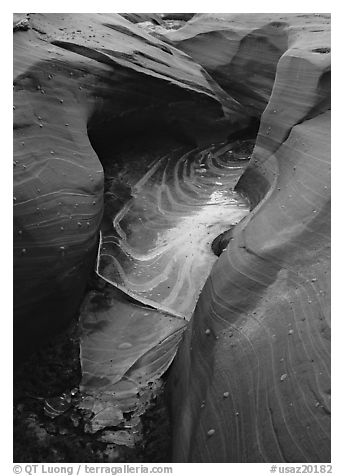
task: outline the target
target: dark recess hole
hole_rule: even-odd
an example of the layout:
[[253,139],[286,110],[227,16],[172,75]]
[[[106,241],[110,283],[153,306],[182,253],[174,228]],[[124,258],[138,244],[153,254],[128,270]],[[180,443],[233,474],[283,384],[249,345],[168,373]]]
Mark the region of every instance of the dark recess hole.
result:
[[331,48],[325,47],[327,48],[318,48],[311,50],[314,52],[324,54],[329,53],[331,52]]
[[176,20],[187,21],[191,19],[195,14],[196,13],[163,13],[162,15],[162,19],[165,20]]
[[278,28],[281,27],[286,26],[286,23],[277,21],[273,22],[271,22],[270,25],[271,26]]
[[211,245],[211,248],[214,254],[219,257],[222,253],[227,247],[229,243],[229,242],[232,238],[232,231],[233,227],[232,227],[228,230],[227,230],[216,237],[213,241]]
[[318,102],[314,106],[308,113],[304,120],[308,120],[326,111],[327,110],[331,109],[331,71],[326,71],[320,76],[317,87]]
[[184,132],[176,120],[167,121],[164,117],[157,115],[152,112],[146,114],[139,110],[135,115],[111,120],[103,120],[99,117],[95,116],[88,125],[88,133],[89,139],[93,148],[96,152],[104,168],[110,163],[117,160],[126,155],[126,161],[130,160],[130,153],[138,144],[146,150],[153,149],[159,144],[174,142],[192,147],[196,145]]
[[260,124],[260,118],[253,116],[252,116],[249,121],[248,125],[244,128],[239,130],[232,133],[227,137],[228,141],[234,141],[239,139],[242,140],[251,139],[255,139],[258,133]]
[[106,119],[106,115],[100,114],[94,116],[88,125],[88,134],[90,142],[98,157],[104,169],[104,199],[103,230],[107,227],[112,228],[113,218],[118,211],[131,197],[132,188],[134,184],[128,174],[131,163],[141,177],[147,172],[151,163],[156,159],[165,155],[174,149],[184,147],[190,149],[197,145],[187,136],[178,122],[173,118],[166,118],[155,109],[139,110],[125,117]]

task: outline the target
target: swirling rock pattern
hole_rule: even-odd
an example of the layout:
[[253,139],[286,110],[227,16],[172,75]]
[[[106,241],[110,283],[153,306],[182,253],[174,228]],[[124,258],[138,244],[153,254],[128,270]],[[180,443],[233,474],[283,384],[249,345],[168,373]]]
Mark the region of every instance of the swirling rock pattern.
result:
[[[15,19],[14,150],[14,242],[15,339],[21,351],[67,321],[78,308],[92,260],[103,210],[103,169],[91,145],[97,144],[97,153],[108,155],[101,142],[115,143],[120,136],[164,123],[168,130],[172,125],[199,146],[222,140],[231,132],[230,123],[242,123],[245,116],[260,118],[260,127],[252,159],[236,188],[249,196],[252,210],[231,232],[229,245],[213,266],[186,331],[169,379],[174,434],[173,461],[216,462],[325,462],[330,460],[330,384],[329,265],[330,189],[329,170],[330,148],[330,15],[324,14],[196,15],[180,29],[165,33],[166,44],[117,15],[33,14]],[[161,159],[138,186],[133,197],[115,220],[115,234],[104,228],[97,270],[110,282],[132,294],[132,303],[112,286],[105,296],[89,295],[83,310],[82,357],[90,354],[95,366],[84,365],[83,390],[103,391],[101,402],[92,394],[83,405],[99,415],[92,432],[110,419],[121,421],[124,410],[138,402],[133,398],[136,387],[149,385],[146,375],[159,376],[170,362],[186,322],[180,316],[190,317],[194,303],[186,287],[178,289],[177,273],[172,273],[170,290],[154,271],[154,258],[165,271],[172,255],[192,276],[193,293],[197,294],[203,284],[199,271],[208,272],[215,257],[202,264],[182,259],[181,249],[201,251],[206,228],[186,239],[185,215],[194,218],[212,206],[210,198],[218,189],[224,198],[234,177],[217,149]],[[155,230],[137,220],[145,205],[152,207]],[[146,253],[151,284],[144,282],[138,274]],[[227,228],[223,226],[222,204],[213,222],[217,234]],[[148,231],[155,242],[153,249],[145,241],[138,243],[131,231],[142,238]],[[116,348],[112,339],[107,348],[105,330],[119,335]],[[163,241],[167,230],[180,246],[173,248]],[[96,348],[100,339],[109,359],[100,359]],[[204,163],[211,180],[201,176]]]
[[200,292],[216,258],[210,248],[212,239],[239,221],[248,211],[246,202],[233,189],[242,173],[243,165],[234,159],[238,152],[234,153],[231,149],[234,145],[229,144],[200,150],[196,149],[180,156],[176,153],[171,153],[152,164],[149,171],[137,182],[133,189],[133,196],[117,214],[114,218],[112,227],[102,235],[97,271],[107,281],[144,302],[153,304],[184,317],[190,318],[193,312]]
[[[330,234],[330,95],[329,15],[279,15],[269,15],[269,22],[284,21],[288,32],[288,49],[275,64],[276,73],[271,96],[267,98],[252,160],[236,187],[248,193],[253,210],[233,231],[231,242],[215,264],[202,292],[189,326],[185,333],[170,375],[171,406],[174,429],[174,461],[185,462],[330,462],[330,296],[329,292]],[[231,38],[237,36],[237,20],[247,20],[244,16],[220,16],[219,23],[227,32],[216,45],[215,61],[226,56],[227,71],[231,71],[231,59],[238,55],[248,29],[242,32],[243,39],[240,44]],[[194,57],[210,59],[212,50],[196,18],[174,35],[184,35]],[[212,18],[204,28],[212,38],[211,26],[217,31]],[[260,24],[267,23],[267,17],[263,15],[254,20]],[[249,76],[244,88],[253,88]],[[262,98],[265,94],[266,82],[262,80]],[[225,49],[230,44],[237,46],[232,50]],[[270,27],[264,27],[265,35]]]
[[[242,143],[224,144],[194,150],[184,154],[178,149],[155,161],[148,170],[132,187],[132,198],[120,197],[117,189],[117,203],[125,202],[123,206],[113,209],[113,221],[110,225],[104,220],[97,262],[97,273],[109,283],[105,293],[91,293],[85,301],[80,319],[82,329],[81,344],[81,363],[83,374],[81,388],[88,400],[97,401],[97,414],[92,422],[95,431],[100,426],[114,426],[123,420],[123,412],[141,413],[149,382],[154,383],[168,368],[174,356],[187,320],[192,316],[200,291],[217,257],[211,251],[211,242],[217,235],[242,219],[248,212],[248,202],[233,189],[247,162],[245,153],[254,146],[250,140]],[[133,163],[131,175],[137,176],[137,168]],[[113,408],[109,409],[109,400]]]
[[[25,354],[33,344],[41,341],[47,333],[56,331],[68,321],[78,308],[95,252],[103,208],[103,169],[89,139],[89,135],[96,136],[101,129],[110,128],[110,139],[114,141],[140,117],[145,127],[150,128],[149,118],[153,117],[168,127],[171,122],[178,122],[178,116],[193,124],[192,129],[200,134],[210,121],[222,120],[223,114],[221,104],[209,85],[203,70],[186,55],[148,35],[118,15],[92,14],[32,14],[25,16],[25,28],[15,28],[14,45],[14,288],[15,347],[19,354]],[[197,109],[199,122],[191,113]]]

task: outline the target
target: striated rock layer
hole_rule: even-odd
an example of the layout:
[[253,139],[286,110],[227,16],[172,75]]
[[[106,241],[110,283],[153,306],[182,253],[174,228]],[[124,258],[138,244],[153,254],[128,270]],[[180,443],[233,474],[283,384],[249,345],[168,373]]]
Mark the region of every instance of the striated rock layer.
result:
[[[112,14],[17,14],[14,20],[14,284],[14,320],[16,353],[22,354],[47,334],[61,328],[78,309],[92,263],[103,209],[103,169],[97,155],[116,160],[116,148],[126,136],[135,137],[153,129],[158,136],[162,131],[177,134],[194,143],[202,142],[205,132],[223,135],[228,129],[229,102],[238,110],[238,104],[221,90],[222,99],[214,93],[203,70],[185,54],[145,33],[120,16]],[[220,104],[225,97],[227,119]],[[231,122],[237,117],[233,113]]]
[[[175,136],[193,146],[223,140],[250,117],[261,123],[251,163],[236,187],[250,197],[252,212],[213,245],[219,256],[203,290],[169,378],[174,434],[174,460],[196,462],[326,462],[330,460],[330,328],[329,324],[330,138],[330,20],[327,14],[195,15],[183,28],[165,33],[166,43],[147,34],[119,15],[91,14],[17,14],[14,23],[14,254],[15,342],[19,353],[27,352],[31,344],[64,325],[77,310],[86,284],[87,274],[92,265],[103,209],[103,169],[100,161],[116,161],[117,151],[138,136]],[[116,333],[109,306],[116,305],[121,333],[119,339],[132,335],[130,325],[149,325],[159,317],[158,339],[164,339],[169,330],[153,309],[141,320],[143,309],[132,311],[111,292],[100,314]],[[160,368],[160,353],[155,361],[140,360],[140,366],[125,370],[131,378],[141,374],[141,368]],[[93,295],[83,335],[102,322],[94,322],[98,296]],[[110,352],[125,355],[126,363],[135,361],[134,348],[126,345],[114,350],[110,341]],[[177,326],[176,341],[183,326]],[[171,349],[161,346],[163,355]],[[127,326],[126,311],[132,320]]]
[[[330,41],[329,31],[330,23],[330,15],[326,14],[255,14],[198,14],[182,28],[168,32],[164,35],[171,43],[187,53],[207,70],[215,81],[245,107],[248,114],[260,117],[270,100],[272,88],[276,88],[275,80],[276,68],[281,74],[279,87],[289,91],[294,91],[293,83],[305,81],[307,85],[306,97],[293,98],[291,103],[284,98],[290,109],[302,109],[314,100],[310,95],[315,94],[317,98],[316,102],[321,103],[320,97],[325,100],[328,96],[329,84],[327,73],[328,56],[320,53],[329,53]],[[328,102],[324,105],[318,103],[318,107],[328,108]],[[288,111],[283,112],[288,117]],[[320,70],[315,74],[316,69]]]
[[177,462],[330,462],[330,454],[330,143],[330,53],[329,15],[256,14],[251,16],[243,15],[197,16],[183,28],[168,36],[209,70],[227,92],[244,102],[253,115],[262,112],[259,132],[251,163],[236,187],[251,198],[252,211],[231,233],[229,245],[216,262],[204,288],[175,360],[169,380],[173,426],[173,459]]

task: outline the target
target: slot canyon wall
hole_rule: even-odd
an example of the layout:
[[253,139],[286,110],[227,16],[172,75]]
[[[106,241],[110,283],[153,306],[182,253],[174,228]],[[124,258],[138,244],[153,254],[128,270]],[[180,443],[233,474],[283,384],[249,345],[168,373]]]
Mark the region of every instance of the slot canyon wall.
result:
[[183,27],[168,31],[157,14],[128,14],[126,18],[116,14],[17,14],[14,19],[14,317],[15,354],[21,359],[48,336],[63,328],[78,311],[95,258],[100,224],[103,216],[104,171],[102,162],[116,160],[123,143],[141,137],[179,137],[187,144],[199,145],[220,142],[254,124],[260,124],[251,162],[235,188],[249,197],[252,211],[232,229],[230,242],[215,264],[203,290],[167,379],[173,429],[173,462],[330,462],[330,83],[330,14],[189,14]]
[[[149,35],[119,15],[113,14],[16,14],[14,18],[14,237],[14,319],[15,355],[20,358],[42,342],[46,337],[63,328],[77,311],[83,296],[89,273],[94,263],[99,230],[103,212],[103,168],[98,157],[115,162],[120,142],[124,136],[134,138],[141,134],[177,135],[194,144],[226,136],[230,127],[239,127],[244,120],[240,105],[223,92],[221,98],[213,92],[204,70],[187,55]],[[231,103],[237,112],[223,111],[222,104],[224,100]]]
[[167,34],[170,40],[200,63],[222,87],[254,114],[261,115],[260,127],[251,163],[236,187],[251,198],[252,211],[234,230],[231,241],[214,266],[201,295],[190,325],[185,333],[169,378],[174,429],[174,462],[330,462],[330,190],[330,16],[298,14],[227,15],[197,15],[181,29]]

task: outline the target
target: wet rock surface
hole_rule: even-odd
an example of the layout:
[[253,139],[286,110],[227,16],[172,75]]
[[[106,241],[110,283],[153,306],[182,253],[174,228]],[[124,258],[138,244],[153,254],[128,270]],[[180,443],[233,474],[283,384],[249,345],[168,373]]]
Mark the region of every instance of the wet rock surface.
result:
[[90,293],[85,300],[80,314],[81,340],[81,364],[83,375],[80,387],[92,408],[97,404],[97,416],[93,421],[94,428],[118,425],[129,411],[138,416],[143,413],[148,396],[156,391],[155,386],[172,361],[183,333],[196,305],[199,294],[216,259],[211,250],[212,238],[240,221],[248,212],[248,202],[233,189],[249,160],[242,160],[253,148],[252,140],[232,143],[222,143],[185,152],[181,147],[150,161],[144,174],[144,158],[140,155],[137,167],[133,155],[130,166],[109,176],[121,177],[126,193],[121,197],[116,178],[108,183],[108,190],[115,190],[105,194],[107,219],[103,222],[96,267],[96,272],[106,285],[104,298],[102,293]]
[[[238,223],[248,212],[248,203],[233,189],[248,162],[247,144],[234,143],[213,145],[207,148],[195,149],[185,153],[177,149],[152,162],[146,174],[137,179],[131,190],[131,198],[118,211],[114,208],[112,221],[108,227],[102,227],[102,231],[97,269],[98,274],[111,283],[145,303],[154,305],[187,319],[191,317],[199,294],[215,260],[210,251],[210,245],[213,238],[234,224]],[[235,157],[245,159],[240,163]],[[248,147],[252,151],[252,143]]]
[[[42,348],[15,371],[15,458],[19,461],[97,461],[256,462],[330,462],[330,323],[329,319],[330,197],[330,16],[325,14],[198,14],[181,18],[132,13],[128,20],[116,14],[18,14],[14,19],[15,50],[14,99],[14,236],[15,352],[21,359],[36,347]],[[171,427],[163,393],[165,374],[180,342],[178,353],[167,376]],[[49,337],[72,321],[70,329],[51,343]],[[97,275],[88,279],[95,262]],[[79,325],[75,320],[82,302]]]

